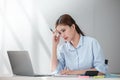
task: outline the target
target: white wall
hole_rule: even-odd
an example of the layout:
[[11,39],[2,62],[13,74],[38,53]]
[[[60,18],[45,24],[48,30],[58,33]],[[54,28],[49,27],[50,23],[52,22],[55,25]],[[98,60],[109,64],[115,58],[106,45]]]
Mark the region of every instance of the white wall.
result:
[[45,73],[50,72],[50,66],[51,46],[51,40],[52,34],[49,30],[49,26],[50,27],[54,28],[54,24],[57,18],[61,15],[65,13],[69,13],[73,17],[84,32],[88,35],[95,37],[100,43],[103,48],[106,58],[109,59],[109,71],[113,73],[120,73],[120,61],[119,56],[120,56],[119,52],[120,44],[120,40],[119,36],[120,32],[120,14],[120,0],[81,0],[77,1],[73,0],[50,0],[52,1],[44,0],[0,0],[0,64],[0,74],[9,74],[13,73],[11,71],[10,66],[6,52],[8,50],[28,50],[31,56],[31,57],[34,67],[36,73]]
[[120,55],[120,35],[119,37],[120,31],[120,0],[97,0],[95,5],[94,6],[94,29],[95,33],[94,31],[95,36],[101,43],[103,47],[105,55],[106,55],[106,59],[107,57],[109,61],[109,71],[115,73],[120,73],[120,57],[119,59]]

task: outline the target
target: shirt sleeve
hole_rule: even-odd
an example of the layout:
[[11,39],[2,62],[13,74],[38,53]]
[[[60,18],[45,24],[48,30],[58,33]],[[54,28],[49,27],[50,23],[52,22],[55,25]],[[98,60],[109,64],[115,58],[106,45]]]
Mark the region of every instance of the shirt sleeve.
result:
[[64,51],[62,47],[62,46],[57,49],[57,54],[58,64],[56,69],[53,73],[53,74],[57,74],[62,70],[64,69],[65,63],[64,55]]
[[96,68],[99,72],[106,73],[107,73],[107,68],[105,64],[105,59],[102,49],[99,44],[97,40],[93,40],[92,45],[93,45],[92,49],[93,47],[93,53],[94,59],[93,64],[94,68]]

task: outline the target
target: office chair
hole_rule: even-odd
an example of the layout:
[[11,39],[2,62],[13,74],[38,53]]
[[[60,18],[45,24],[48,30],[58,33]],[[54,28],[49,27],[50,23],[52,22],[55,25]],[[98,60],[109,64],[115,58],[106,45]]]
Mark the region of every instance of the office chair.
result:
[[105,59],[105,64],[108,65],[108,59]]

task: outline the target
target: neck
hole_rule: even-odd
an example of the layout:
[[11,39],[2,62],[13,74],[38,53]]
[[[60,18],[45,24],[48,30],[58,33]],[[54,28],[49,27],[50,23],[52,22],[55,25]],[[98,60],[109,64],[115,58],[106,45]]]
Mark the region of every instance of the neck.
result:
[[81,35],[76,32],[76,34],[75,35],[71,41],[71,44],[74,45],[72,46],[76,48],[79,42],[80,36]]

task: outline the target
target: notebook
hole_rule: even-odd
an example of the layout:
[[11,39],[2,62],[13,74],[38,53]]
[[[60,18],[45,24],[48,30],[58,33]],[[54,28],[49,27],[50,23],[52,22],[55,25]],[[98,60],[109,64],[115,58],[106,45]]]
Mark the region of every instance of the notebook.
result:
[[28,53],[28,51],[7,51],[8,56],[11,66],[12,71],[14,75],[28,76],[52,76],[52,74],[35,74],[35,73],[33,69],[32,63],[30,57]]

